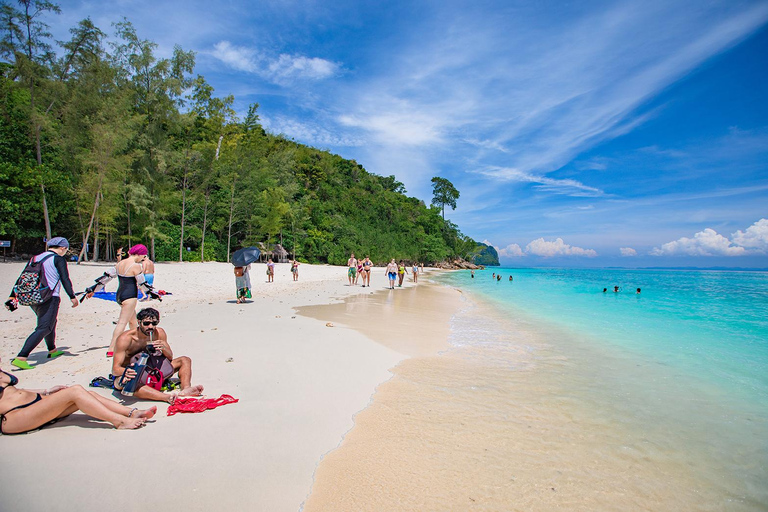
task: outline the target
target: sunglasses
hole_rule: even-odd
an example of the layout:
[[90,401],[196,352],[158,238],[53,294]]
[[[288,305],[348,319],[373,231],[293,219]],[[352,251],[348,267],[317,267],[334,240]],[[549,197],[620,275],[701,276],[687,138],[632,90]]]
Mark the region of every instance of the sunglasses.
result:
[[159,323],[159,321],[142,321],[142,325],[145,326],[157,326]]

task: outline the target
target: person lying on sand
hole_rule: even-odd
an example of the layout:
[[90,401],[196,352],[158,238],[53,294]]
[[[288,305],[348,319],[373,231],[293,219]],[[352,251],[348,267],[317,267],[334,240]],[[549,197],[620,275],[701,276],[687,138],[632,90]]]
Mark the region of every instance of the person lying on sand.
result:
[[[131,366],[145,350],[151,355],[146,368],[154,371],[145,371],[141,376],[139,385],[133,396],[140,399],[162,401],[173,403],[177,396],[200,396],[204,389],[202,385],[191,386],[192,368],[191,358],[184,356],[174,358],[164,329],[157,327],[160,319],[160,313],[152,308],[144,308],[137,314],[138,328],[126,331],[118,337],[115,349],[112,372],[115,376],[114,387],[120,391],[137,374]],[[168,378],[177,372],[181,382],[181,391],[177,393],[165,393],[159,389]],[[150,381],[158,386],[148,385],[153,374],[161,376]]]
[[17,434],[31,431],[76,412],[81,411],[97,419],[109,422],[118,429],[135,429],[144,425],[147,419],[151,418],[156,414],[157,407],[144,410],[126,407],[113,400],[101,396],[78,385],[70,386],[55,386],[48,390],[26,390],[15,387],[18,383],[17,377],[0,370],[0,434]]

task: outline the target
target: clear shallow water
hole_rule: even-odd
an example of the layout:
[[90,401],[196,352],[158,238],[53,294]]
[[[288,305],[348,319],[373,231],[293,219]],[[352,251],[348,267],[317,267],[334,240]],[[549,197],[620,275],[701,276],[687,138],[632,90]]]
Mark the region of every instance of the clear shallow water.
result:
[[[452,272],[438,279],[481,298],[509,323],[485,322],[484,311],[468,310],[454,318],[452,343],[465,354],[465,361],[486,369],[508,366],[513,371],[496,375],[488,382],[508,376],[512,382],[514,369],[538,364],[538,376],[549,380],[550,395],[576,418],[560,435],[579,436],[578,431],[604,429],[600,436],[604,441],[595,457],[606,467],[621,468],[630,459],[638,479],[647,482],[648,490],[636,490],[639,503],[661,484],[653,475],[665,474],[668,482],[685,473],[656,503],[665,503],[673,496],[691,496],[681,501],[699,510],[705,502],[713,509],[768,510],[768,363],[768,274],[756,272],[667,271],[635,270],[501,269],[478,272],[473,280],[468,272]],[[498,283],[490,277],[494,271],[504,276]],[[621,286],[620,293],[612,293],[613,285]],[[520,346],[529,357],[520,358]]]
[[[501,269],[496,270],[503,276],[502,281],[492,281],[492,270],[477,272],[474,280],[468,272],[452,273],[446,277],[446,282],[483,296],[501,306],[523,311],[533,317],[588,336],[597,348],[601,345],[627,351],[647,360],[665,363],[750,399],[761,400],[768,406],[768,273],[746,272],[561,269]],[[620,286],[619,294],[612,291],[614,285]],[[641,294],[635,294],[636,288],[641,288]],[[515,281],[508,282],[510,274]]]

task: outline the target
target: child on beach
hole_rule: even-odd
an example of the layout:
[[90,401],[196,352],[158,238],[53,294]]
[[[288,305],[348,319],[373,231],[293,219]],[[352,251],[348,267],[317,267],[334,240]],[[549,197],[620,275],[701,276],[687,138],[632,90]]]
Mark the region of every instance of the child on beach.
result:
[[272,259],[270,257],[267,264],[267,268],[266,272],[268,277],[268,282],[271,282],[270,283],[274,281],[274,269],[275,265]]

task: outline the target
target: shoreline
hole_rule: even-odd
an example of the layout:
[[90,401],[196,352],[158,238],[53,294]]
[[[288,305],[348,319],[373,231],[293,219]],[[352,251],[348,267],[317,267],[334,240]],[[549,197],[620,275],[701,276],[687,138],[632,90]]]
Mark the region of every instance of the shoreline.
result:
[[[621,420],[622,407],[631,407],[633,400],[615,409],[604,399],[613,393],[626,393],[619,380],[616,388],[600,388],[614,377],[580,371],[580,365],[596,355],[562,350],[563,344],[578,343],[573,333],[526,318],[509,318],[509,312],[465,289],[463,308],[451,319],[451,346],[446,351],[407,358],[393,368],[393,377],[376,388],[370,405],[355,416],[355,424],[337,449],[327,454],[316,468],[315,481],[303,511],[452,510],[499,510],[511,507],[523,510],[615,510],[634,509],[663,510],[719,510],[727,503],[735,510],[753,510],[754,503],[738,499],[738,483],[720,479],[726,467],[714,463],[713,454],[689,455],[684,449],[666,441],[661,427],[649,429]],[[687,442],[692,449],[701,440]],[[621,361],[614,355],[608,365]]]

